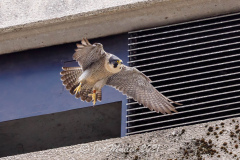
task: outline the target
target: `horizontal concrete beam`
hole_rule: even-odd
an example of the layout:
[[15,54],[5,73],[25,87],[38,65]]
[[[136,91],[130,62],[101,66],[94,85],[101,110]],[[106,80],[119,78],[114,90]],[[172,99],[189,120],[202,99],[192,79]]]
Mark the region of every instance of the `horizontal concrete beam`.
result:
[[111,1],[105,0],[100,3],[96,0],[82,1],[61,0],[63,1],[54,0],[50,1],[45,0],[41,1],[34,1],[28,0],[23,3],[15,3],[15,1],[5,0],[0,1],[0,54],[8,53],[30,49],[78,41],[83,37],[92,38],[102,37],[110,35],[118,34],[134,30],[186,21],[229,13],[240,11],[240,4],[239,0],[155,0],[151,1],[143,0],[137,0],[121,1],[123,0]]
[[220,121],[216,121],[188,126],[181,127],[141,134],[124,137],[105,140],[71,146],[64,147],[19,155],[0,158],[0,160],[43,160],[53,160],[76,159],[148,159],[159,159],[163,160],[178,159],[186,159],[195,160],[200,159],[213,160],[217,159],[228,160],[232,159],[236,160],[240,158],[240,125],[239,127],[240,117]]

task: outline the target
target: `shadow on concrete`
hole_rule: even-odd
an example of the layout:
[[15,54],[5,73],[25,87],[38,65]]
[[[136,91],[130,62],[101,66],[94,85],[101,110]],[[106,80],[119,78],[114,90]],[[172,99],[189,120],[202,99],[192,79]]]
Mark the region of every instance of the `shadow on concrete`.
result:
[[31,152],[72,145],[106,139],[120,137],[121,129],[121,102],[114,102],[116,103],[111,103],[97,106],[77,109],[67,111],[44,115],[20,119],[2,122],[0,124],[0,157],[2,157],[19,154]]

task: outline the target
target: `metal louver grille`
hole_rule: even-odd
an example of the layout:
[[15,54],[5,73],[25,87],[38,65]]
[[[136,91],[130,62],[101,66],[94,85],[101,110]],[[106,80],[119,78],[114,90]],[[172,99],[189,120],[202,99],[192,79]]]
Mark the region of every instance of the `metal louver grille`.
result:
[[204,122],[214,120],[228,118],[236,116],[240,116],[240,13],[226,15],[161,27],[129,32],[129,65],[137,68],[151,78],[153,84],[161,93],[175,101],[182,103],[182,106],[176,106],[179,113],[175,113],[171,115],[166,115],[158,114],[139,104],[131,99],[128,99],[127,120],[127,135],[145,132],[179,126]]

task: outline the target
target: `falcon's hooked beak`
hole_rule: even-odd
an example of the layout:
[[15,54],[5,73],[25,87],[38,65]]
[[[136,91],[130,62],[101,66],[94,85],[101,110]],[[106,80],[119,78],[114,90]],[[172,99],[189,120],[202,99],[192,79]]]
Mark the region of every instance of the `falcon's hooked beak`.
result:
[[122,60],[117,60],[118,65],[119,64],[123,64]]

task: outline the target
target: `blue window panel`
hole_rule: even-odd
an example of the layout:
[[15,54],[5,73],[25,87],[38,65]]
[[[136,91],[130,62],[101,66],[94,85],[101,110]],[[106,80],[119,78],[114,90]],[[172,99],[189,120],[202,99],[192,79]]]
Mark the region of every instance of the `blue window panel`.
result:
[[[72,56],[76,47],[76,43],[65,44],[37,49],[14,53],[4,55],[0,55],[0,86],[1,90],[0,95],[0,122],[10,120],[34,116],[58,112],[79,108],[88,107],[92,106],[92,103],[83,102],[79,99],[77,99],[66,90],[60,79],[61,66],[73,65],[77,67],[77,62],[66,62],[72,60]],[[98,42],[103,44],[105,51],[116,55],[123,60],[124,64],[127,65],[128,57],[127,59],[128,51],[127,33],[126,34],[118,35],[91,40],[89,41],[92,43]],[[120,101],[122,101],[122,126],[122,136],[125,136],[126,110],[126,96],[112,88],[107,86],[103,87],[103,98],[102,102],[97,102],[98,105]]]

